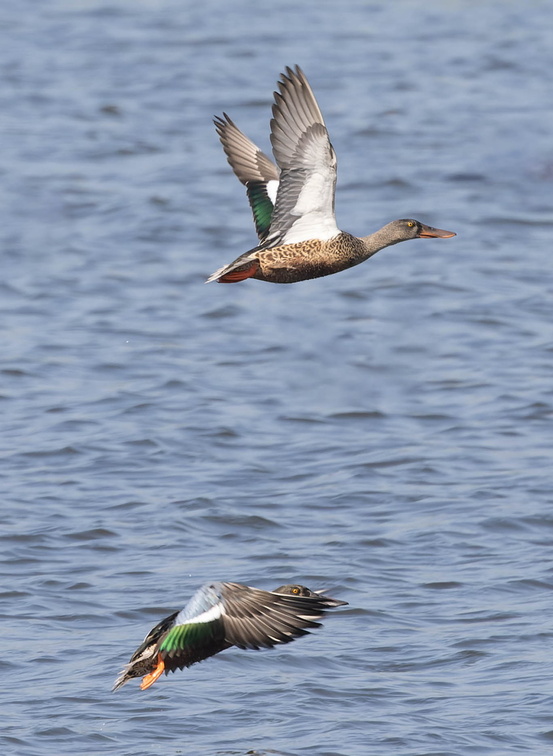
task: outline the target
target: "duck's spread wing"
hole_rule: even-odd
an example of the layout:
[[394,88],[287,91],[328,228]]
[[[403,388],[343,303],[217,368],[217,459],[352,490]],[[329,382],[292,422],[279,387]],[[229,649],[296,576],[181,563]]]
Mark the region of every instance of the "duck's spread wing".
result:
[[270,648],[278,644],[290,642],[296,638],[307,634],[307,628],[319,627],[317,620],[323,616],[326,606],[323,598],[307,598],[289,595],[281,595],[233,583],[223,583],[223,603],[224,609],[222,617],[225,629],[225,639],[228,643],[244,649]]
[[279,183],[279,171],[269,157],[264,153],[247,137],[242,133],[225,112],[223,118],[215,117],[214,123],[228,161],[238,179],[245,185],[249,202],[251,207],[258,236],[261,241],[265,239],[269,230],[275,201]]
[[315,238],[330,239],[339,233],[335,219],[334,204],[337,162],[322,115],[308,81],[300,68],[296,67],[295,72],[288,68],[278,85],[280,91],[276,92],[271,125],[271,141],[275,158],[281,172],[279,186],[268,241],[270,245],[295,243]]

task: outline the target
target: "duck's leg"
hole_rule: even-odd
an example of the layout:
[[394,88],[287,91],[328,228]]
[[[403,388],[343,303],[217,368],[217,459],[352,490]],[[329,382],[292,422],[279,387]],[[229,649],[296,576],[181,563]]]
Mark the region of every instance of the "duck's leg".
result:
[[140,685],[140,690],[145,690],[152,686],[161,675],[165,669],[165,665],[163,660],[160,654],[158,654],[158,661],[157,665],[154,670],[150,673],[144,676],[142,681]]

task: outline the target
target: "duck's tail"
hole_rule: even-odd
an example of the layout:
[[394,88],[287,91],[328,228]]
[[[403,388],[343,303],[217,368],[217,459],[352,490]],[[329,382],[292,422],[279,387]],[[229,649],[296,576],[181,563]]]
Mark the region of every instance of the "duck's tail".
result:
[[222,267],[217,270],[207,279],[205,283],[216,281],[220,283],[233,283],[241,281],[253,276],[259,271],[259,260],[248,252],[238,258],[232,263]]
[[134,658],[122,669],[113,686],[112,692],[116,691],[130,680],[140,677],[144,678],[140,686],[143,690],[151,686],[159,677],[165,669],[165,665],[160,654],[156,652],[155,647],[151,646],[137,658]]

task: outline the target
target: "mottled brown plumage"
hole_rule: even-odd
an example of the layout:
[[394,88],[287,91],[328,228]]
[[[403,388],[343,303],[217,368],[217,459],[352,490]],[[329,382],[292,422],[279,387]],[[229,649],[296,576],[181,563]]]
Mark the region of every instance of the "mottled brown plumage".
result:
[[292,283],[328,275],[341,271],[358,264],[360,257],[365,254],[365,249],[361,240],[342,231],[335,239],[327,241],[312,239],[294,244],[283,245],[265,250],[258,254],[258,271],[250,277],[273,283]]

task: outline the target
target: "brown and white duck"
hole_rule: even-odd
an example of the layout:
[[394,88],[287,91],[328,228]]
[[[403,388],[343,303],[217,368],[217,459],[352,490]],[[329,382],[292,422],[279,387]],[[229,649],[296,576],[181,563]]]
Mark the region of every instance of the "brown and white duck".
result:
[[336,224],[334,208],[337,160],[320,110],[304,73],[297,65],[294,71],[288,67],[278,83],[271,123],[271,142],[277,166],[250,140],[244,135],[227,115],[215,119],[215,124],[229,163],[237,177],[246,187],[259,239],[259,245],[238,257],[235,261],[218,269],[205,282],[233,283],[249,278],[275,283],[291,283],[332,274],[359,264],[383,248],[414,238],[452,238],[456,233],[431,227],[413,219],[394,220],[369,236],[357,237],[340,230]]

